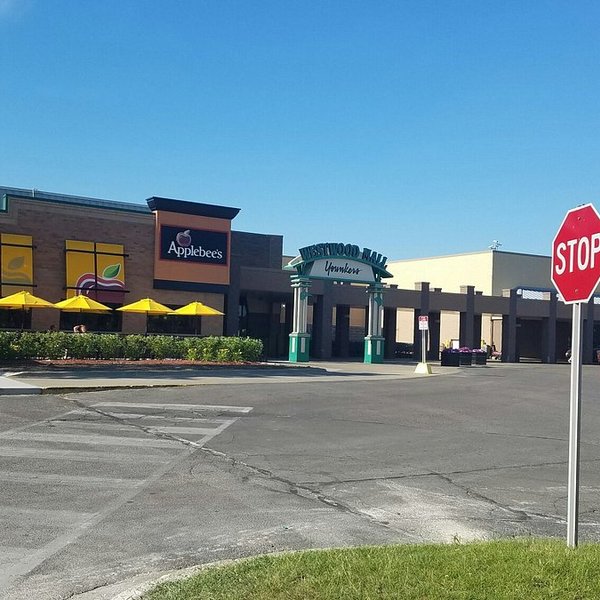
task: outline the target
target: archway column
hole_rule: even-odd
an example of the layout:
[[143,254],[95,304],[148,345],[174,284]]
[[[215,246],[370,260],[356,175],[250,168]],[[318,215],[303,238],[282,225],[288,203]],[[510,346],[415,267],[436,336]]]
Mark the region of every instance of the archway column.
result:
[[364,363],[383,363],[385,340],[382,335],[383,313],[384,309],[383,302],[383,285],[380,283],[375,283],[366,288],[369,295],[368,304],[368,328],[364,348]]
[[292,331],[289,336],[289,362],[309,362],[310,335],[307,331],[308,317],[308,307],[309,289],[311,284],[310,279],[301,277],[292,278],[293,298],[293,318]]

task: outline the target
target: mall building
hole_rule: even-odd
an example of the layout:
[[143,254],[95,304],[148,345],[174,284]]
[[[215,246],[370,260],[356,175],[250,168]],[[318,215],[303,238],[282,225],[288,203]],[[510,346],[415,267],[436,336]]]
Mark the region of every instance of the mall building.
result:
[[[294,294],[289,270],[283,268],[296,257],[283,255],[283,236],[237,231],[231,226],[240,209],[160,197],[149,197],[144,204],[136,204],[0,186],[0,234],[1,296],[25,289],[53,303],[77,294],[86,294],[114,308],[148,297],[175,309],[195,300],[224,312],[224,316],[202,317],[199,335],[245,335],[262,339],[267,357],[287,357],[292,329]],[[362,248],[358,239],[347,245],[388,269],[382,283],[380,328],[387,359],[398,357],[398,348],[410,348],[420,357],[419,316],[429,316],[428,359],[437,361],[440,349],[445,343],[478,348],[483,342],[502,351],[502,359],[511,362],[523,359],[559,362],[569,345],[571,308],[558,301],[550,281],[550,258],[495,250],[416,260],[386,260],[385,254]],[[340,280],[341,266],[328,271],[307,283],[307,318],[311,357],[325,359],[361,356],[369,321],[367,285]],[[77,321],[87,322],[88,329],[98,332],[194,334],[196,326],[188,317],[154,316],[114,312],[105,316],[33,309],[27,316],[24,327],[34,330],[71,329]],[[596,297],[584,309],[584,361],[592,362],[600,336],[594,325],[599,316]],[[0,310],[0,329],[22,328],[22,316],[11,310]],[[341,247],[340,239],[309,247]]]

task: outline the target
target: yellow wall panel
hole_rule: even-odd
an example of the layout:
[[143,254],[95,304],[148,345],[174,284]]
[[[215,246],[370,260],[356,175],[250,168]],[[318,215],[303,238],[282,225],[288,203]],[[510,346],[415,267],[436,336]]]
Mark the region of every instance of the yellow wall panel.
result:
[[101,302],[122,303],[124,295],[125,283],[124,249],[123,245],[66,240],[66,275],[67,297],[83,294]]
[[33,259],[32,236],[26,236],[2,233],[0,239],[1,249],[0,254],[2,289],[2,297],[33,286]]

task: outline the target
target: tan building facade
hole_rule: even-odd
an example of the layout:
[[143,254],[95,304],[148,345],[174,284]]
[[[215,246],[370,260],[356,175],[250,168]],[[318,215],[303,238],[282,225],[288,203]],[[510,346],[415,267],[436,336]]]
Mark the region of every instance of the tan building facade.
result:
[[493,250],[410,260],[392,261],[388,263],[388,271],[394,275],[392,283],[403,289],[413,289],[415,282],[428,281],[433,288],[438,288],[448,292],[459,292],[463,286],[470,285],[485,295],[501,296],[505,289],[521,287],[550,290],[553,286],[550,280],[550,256],[544,256]]
[[[83,293],[114,308],[149,296],[173,309],[198,300],[224,313],[223,317],[203,318],[198,328],[165,316],[157,318],[114,311],[107,315],[89,316],[88,329],[96,332],[149,333],[246,335],[262,339],[267,356],[282,357],[287,354],[294,302],[289,271],[282,270],[283,236],[233,231],[230,225],[239,209],[158,197],[149,197],[145,203],[135,204],[0,186],[0,294],[4,297],[23,288],[52,302]],[[382,327],[386,359],[405,355],[412,350],[397,345],[405,341],[420,356],[419,323],[426,314],[429,320],[429,360],[438,360],[440,346],[450,339],[470,348],[479,346],[482,339],[502,350],[502,359],[513,363],[521,357],[551,362],[563,358],[570,331],[570,310],[557,300],[549,282],[550,258],[498,251],[484,252],[388,263],[387,268],[394,278],[382,281]],[[312,356],[319,358],[359,356],[368,330],[368,295],[366,286],[317,278],[310,284],[308,308]],[[13,319],[16,311],[0,310],[0,329],[72,330],[73,312],[32,310],[26,319]],[[594,299],[586,308],[584,346],[589,360],[600,338]]]
[[[551,259],[546,256],[491,250],[419,259],[391,261],[388,265],[388,270],[394,275],[392,283],[403,289],[413,289],[417,282],[428,281],[431,288],[446,292],[462,292],[468,286],[473,286],[476,292],[488,296],[501,296],[511,289],[526,290],[539,293],[554,290],[550,279]],[[482,336],[481,344],[494,346],[499,352],[502,348],[502,319],[500,315],[486,314],[482,316],[481,332]],[[441,315],[440,336],[442,344],[448,344],[459,338],[460,313],[452,311],[443,311]],[[399,309],[397,334],[398,341],[407,342],[411,341],[413,316],[411,311]]]

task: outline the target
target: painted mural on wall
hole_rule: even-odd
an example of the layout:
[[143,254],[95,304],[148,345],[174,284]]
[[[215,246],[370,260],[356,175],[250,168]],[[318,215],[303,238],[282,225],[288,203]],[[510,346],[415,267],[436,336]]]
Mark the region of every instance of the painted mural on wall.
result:
[[124,249],[123,245],[70,240],[66,240],[66,277],[67,297],[78,295],[85,295],[101,302],[115,303],[120,304],[124,302],[125,284]]
[[27,290],[33,287],[33,250],[32,237],[30,236],[2,233],[0,237],[1,288],[1,295],[4,296],[23,290]]

